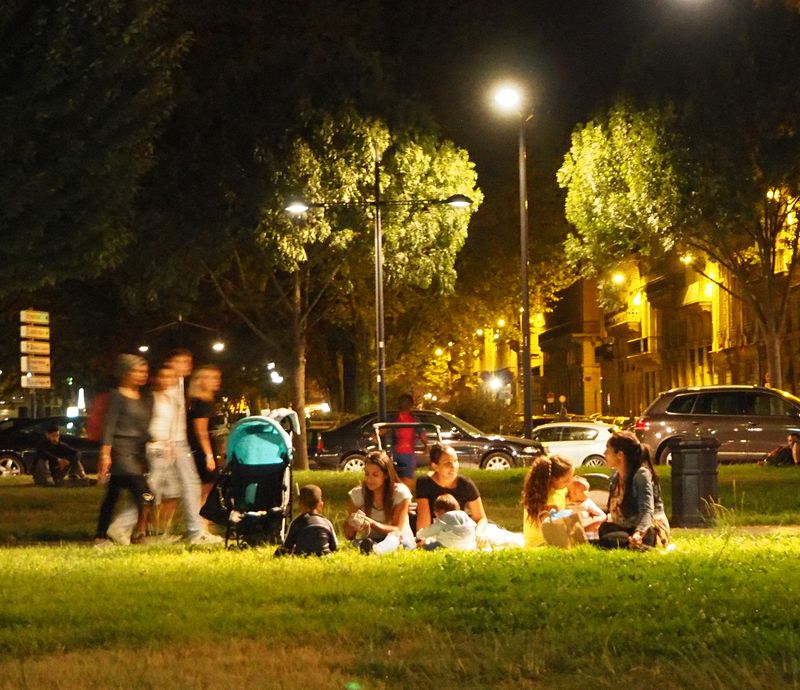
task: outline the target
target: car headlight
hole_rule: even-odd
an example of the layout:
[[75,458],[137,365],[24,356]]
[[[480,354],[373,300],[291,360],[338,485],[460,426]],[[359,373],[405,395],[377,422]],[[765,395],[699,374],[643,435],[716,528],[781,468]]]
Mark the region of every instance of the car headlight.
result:
[[521,452],[530,454],[539,453],[540,449],[536,446],[527,446],[523,448]]

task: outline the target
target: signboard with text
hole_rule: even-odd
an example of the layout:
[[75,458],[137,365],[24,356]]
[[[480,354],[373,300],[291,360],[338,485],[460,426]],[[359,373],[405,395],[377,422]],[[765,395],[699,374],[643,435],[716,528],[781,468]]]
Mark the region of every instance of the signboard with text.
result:
[[43,311],[32,310],[22,310],[20,313],[20,323],[29,324],[48,326],[50,322],[50,317],[49,312]]
[[47,375],[30,374],[32,375],[21,375],[21,386],[24,388],[51,388],[51,377]]
[[[20,311],[20,321],[21,383],[22,388],[35,389],[48,389],[52,387],[50,353],[50,314],[46,311],[29,309]],[[35,394],[32,400],[35,415]]]

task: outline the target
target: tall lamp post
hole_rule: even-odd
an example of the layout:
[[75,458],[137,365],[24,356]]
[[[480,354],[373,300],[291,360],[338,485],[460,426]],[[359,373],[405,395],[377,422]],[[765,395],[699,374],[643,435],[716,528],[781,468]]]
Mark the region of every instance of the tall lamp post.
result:
[[518,136],[519,199],[520,239],[520,257],[522,356],[522,373],[524,436],[529,439],[532,434],[532,399],[529,290],[528,269],[528,222],[526,124],[533,117],[523,110],[522,95],[519,90],[511,86],[504,86],[497,89],[494,94],[494,101],[497,108],[503,112],[515,114],[519,119]]
[[376,376],[378,407],[378,422],[385,422],[387,417],[386,384],[385,332],[383,278],[382,224],[381,209],[388,206],[431,204],[446,204],[454,208],[464,208],[472,205],[472,199],[462,194],[454,194],[446,199],[386,200],[381,197],[380,152],[377,146],[373,141],[374,168],[373,173],[373,199],[362,202],[339,203],[335,202],[308,202],[301,199],[295,200],[286,206],[286,211],[296,215],[301,214],[313,208],[368,206],[373,208],[374,228],[375,319],[376,327]]

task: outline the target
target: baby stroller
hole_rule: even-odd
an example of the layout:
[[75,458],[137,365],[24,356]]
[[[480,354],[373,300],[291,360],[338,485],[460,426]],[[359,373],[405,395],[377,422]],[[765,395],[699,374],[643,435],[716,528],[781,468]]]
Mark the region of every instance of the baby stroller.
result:
[[299,433],[299,425],[296,413],[291,410],[275,410],[268,417],[258,416],[244,418],[235,423],[231,429],[227,444],[227,465],[216,482],[201,512],[202,516],[226,528],[225,541],[226,547],[232,542],[241,548],[268,543],[281,543],[284,539],[291,519],[292,503],[292,440],[290,432]]

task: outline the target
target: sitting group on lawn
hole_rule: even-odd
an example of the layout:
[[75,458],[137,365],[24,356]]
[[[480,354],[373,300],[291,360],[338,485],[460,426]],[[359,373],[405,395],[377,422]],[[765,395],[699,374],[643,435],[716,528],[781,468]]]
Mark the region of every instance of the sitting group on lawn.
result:
[[[348,516],[344,524],[344,535],[364,553],[386,554],[401,549],[438,549],[470,550],[516,546],[539,547],[547,543],[542,528],[543,520],[556,518],[568,506],[579,516],[582,528],[599,547],[642,549],[666,544],[669,539],[669,526],[661,497],[659,480],[651,461],[649,449],[630,432],[622,431],[611,435],[605,451],[606,462],[614,470],[610,480],[607,511],[600,509],[588,496],[588,482],[582,477],[574,476],[572,464],[558,456],[543,456],[533,462],[526,476],[522,493],[524,515],[522,535],[503,529],[488,520],[478,488],[472,480],[458,475],[459,463],[455,452],[450,446],[437,444],[430,449],[431,472],[416,481],[416,535],[409,519],[412,497],[410,489],[397,475],[393,462],[384,451],[374,451],[366,457],[363,481],[348,493]],[[301,555],[326,555],[336,550],[338,545],[332,524],[320,514],[323,503],[321,490],[315,484],[301,488],[299,499],[301,515],[292,523],[286,541],[277,553]]]

